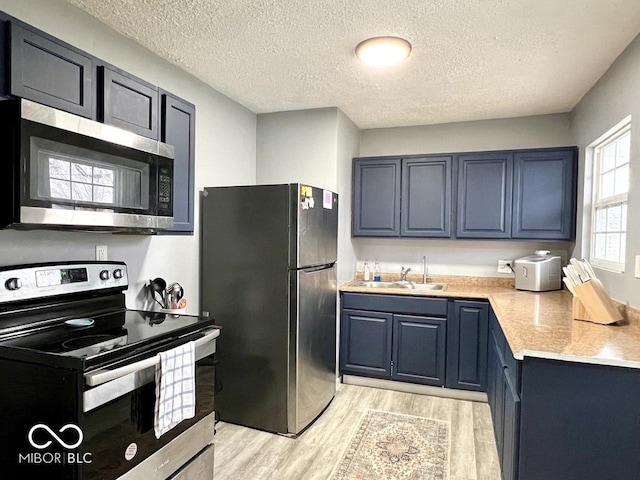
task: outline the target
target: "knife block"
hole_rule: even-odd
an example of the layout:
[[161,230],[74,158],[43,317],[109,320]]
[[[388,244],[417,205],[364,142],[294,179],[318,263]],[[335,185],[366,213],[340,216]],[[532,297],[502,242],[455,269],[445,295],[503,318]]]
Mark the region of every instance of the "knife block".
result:
[[619,311],[601,283],[598,279],[592,279],[575,287],[576,296],[574,296],[572,308],[573,312],[573,318],[577,320],[589,321],[594,323],[603,324],[609,324],[614,323],[623,319],[621,312]]

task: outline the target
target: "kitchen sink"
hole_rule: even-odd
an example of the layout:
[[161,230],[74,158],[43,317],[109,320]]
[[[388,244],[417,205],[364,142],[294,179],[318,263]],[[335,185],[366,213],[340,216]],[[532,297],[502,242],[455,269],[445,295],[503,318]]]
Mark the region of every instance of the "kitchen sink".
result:
[[378,288],[405,289],[421,291],[445,291],[447,285],[443,283],[432,283],[422,284],[405,281],[389,282],[363,281],[355,281],[350,285],[355,287]]
[[421,291],[442,291],[446,290],[447,284],[443,283],[428,283],[426,284],[414,284],[410,287],[409,288]]
[[409,288],[405,284],[405,282],[393,282],[371,281],[357,281],[352,283],[352,286],[358,287],[375,288]]

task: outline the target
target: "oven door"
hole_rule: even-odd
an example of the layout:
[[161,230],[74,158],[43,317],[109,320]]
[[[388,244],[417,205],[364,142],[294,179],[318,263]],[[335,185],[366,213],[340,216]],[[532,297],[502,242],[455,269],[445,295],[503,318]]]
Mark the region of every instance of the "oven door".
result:
[[[195,416],[180,423],[157,439],[154,432],[155,392],[155,356],[111,370],[103,370],[85,374],[85,383],[89,386],[84,394],[82,423],[81,427],[84,435],[79,458],[83,460],[80,466],[80,479],[115,479],[131,471],[188,429],[214,412],[214,367],[215,339],[219,334],[219,330],[207,330],[203,336],[195,341],[196,351],[196,397]],[[165,478],[182,465],[182,458],[165,458],[155,469],[154,475],[145,474],[145,480]],[[213,441],[213,427],[209,433],[208,443]]]
[[73,129],[59,118],[68,120],[67,115],[39,105],[23,104],[23,115],[38,117],[38,122],[23,117],[20,126],[21,195],[20,222],[24,224],[50,224],[64,226],[95,228],[135,228],[146,229],[167,228],[165,224],[173,216],[173,164],[171,148],[159,142],[132,134],[121,129],[73,116]]

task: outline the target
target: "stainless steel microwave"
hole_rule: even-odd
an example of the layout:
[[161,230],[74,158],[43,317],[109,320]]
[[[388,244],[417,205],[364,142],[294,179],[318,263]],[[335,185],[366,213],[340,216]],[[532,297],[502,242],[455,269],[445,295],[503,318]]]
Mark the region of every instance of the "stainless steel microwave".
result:
[[174,150],[172,146],[127,131],[54,109],[28,100],[0,100],[0,116],[3,126],[0,130],[0,155],[3,174],[0,178],[0,228],[10,227],[18,229],[41,228],[151,233],[173,227],[173,168]]

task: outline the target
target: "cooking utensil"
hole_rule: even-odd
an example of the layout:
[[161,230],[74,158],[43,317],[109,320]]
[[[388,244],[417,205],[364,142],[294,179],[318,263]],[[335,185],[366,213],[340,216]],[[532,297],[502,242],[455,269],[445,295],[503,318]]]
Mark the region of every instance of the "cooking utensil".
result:
[[181,285],[177,282],[173,282],[166,287],[165,292],[165,300],[166,308],[173,309],[177,309],[180,301],[184,295],[184,291]]
[[[162,308],[166,308],[166,297],[165,293],[167,285],[165,280],[159,277],[149,281],[149,286],[153,298]],[[156,297],[159,296],[160,300]]]
[[178,283],[177,282],[173,282],[167,286],[165,291],[167,295],[172,294],[174,298],[175,298],[179,301],[184,295],[184,291],[182,286]]

